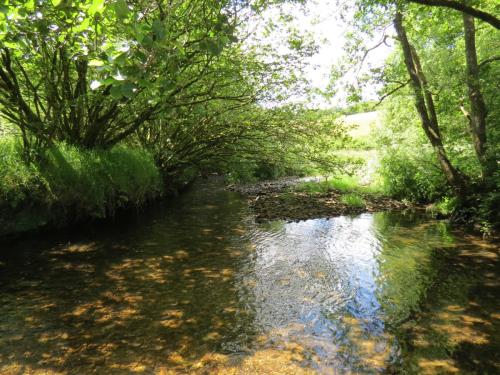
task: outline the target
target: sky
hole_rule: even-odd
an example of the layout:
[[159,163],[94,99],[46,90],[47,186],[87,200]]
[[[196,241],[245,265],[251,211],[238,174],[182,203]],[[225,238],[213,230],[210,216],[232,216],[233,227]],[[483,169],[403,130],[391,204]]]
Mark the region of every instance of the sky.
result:
[[[330,81],[330,74],[332,70],[332,65],[338,63],[344,54],[343,47],[346,41],[345,34],[348,29],[347,24],[340,19],[338,9],[336,9],[334,0],[309,0],[305,6],[290,5],[290,12],[295,18],[296,25],[301,29],[311,31],[320,50],[308,60],[309,65],[306,71],[306,77],[311,83],[314,88],[325,89]],[[345,105],[347,93],[342,91],[330,100],[320,97],[314,99],[310,106],[324,108]],[[391,47],[383,45],[370,52],[366,61],[373,66],[381,65],[393,49]],[[367,87],[364,93],[364,99],[376,99],[376,87]],[[381,36],[375,36],[374,41],[367,41],[367,45],[375,45]],[[354,73],[350,73],[346,78],[351,81],[354,77]],[[366,63],[361,72],[367,71]]]

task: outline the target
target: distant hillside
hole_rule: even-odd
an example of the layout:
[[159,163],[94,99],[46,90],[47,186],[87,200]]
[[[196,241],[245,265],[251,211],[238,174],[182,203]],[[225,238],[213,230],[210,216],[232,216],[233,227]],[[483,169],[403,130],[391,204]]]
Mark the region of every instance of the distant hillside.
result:
[[371,112],[367,112],[349,115],[341,117],[341,121],[351,127],[349,133],[353,138],[361,137],[370,136],[371,130],[375,128],[380,125],[381,115],[379,111],[373,111]]

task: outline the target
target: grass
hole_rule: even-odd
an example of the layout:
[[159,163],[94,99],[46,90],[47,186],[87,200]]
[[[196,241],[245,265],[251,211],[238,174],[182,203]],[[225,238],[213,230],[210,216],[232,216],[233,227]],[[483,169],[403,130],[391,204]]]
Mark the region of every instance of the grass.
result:
[[355,193],[348,193],[350,194],[346,194],[341,197],[341,201],[345,204],[352,207],[362,208],[365,207],[365,200],[359,195]]
[[340,176],[327,180],[306,182],[297,185],[294,190],[299,192],[314,193],[326,193],[333,190],[337,190],[344,193],[355,192],[361,194],[384,195],[384,188],[380,182],[376,182],[369,185],[361,185],[361,184],[358,178],[350,176]]
[[1,138],[0,143],[0,235],[15,232],[30,230],[46,224],[62,224],[84,218],[101,218],[113,215],[116,210],[123,207],[139,206],[162,193],[162,186],[160,174],[151,155],[144,150],[120,146],[107,150],[84,150],[64,144],[60,144],[46,151],[40,162],[28,164],[23,162],[20,141],[14,138]]

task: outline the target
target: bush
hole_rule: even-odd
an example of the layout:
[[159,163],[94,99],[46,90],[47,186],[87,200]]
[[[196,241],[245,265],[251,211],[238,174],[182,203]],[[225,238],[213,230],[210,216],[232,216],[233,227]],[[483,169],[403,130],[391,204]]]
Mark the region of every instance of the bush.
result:
[[435,164],[435,156],[422,148],[418,150],[408,148],[404,149],[393,149],[382,157],[379,173],[383,179],[387,192],[392,196],[399,199],[406,199],[417,202],[424,203],[434,201],[446,195],[448,188],[442,172]]
[[62,224],[85,218],[101,218],[113,215],[116,210],[123,207],[137,207],[162,193],[162,187],[160,175],[150,154],[143,150],[118,146],[110,150],[84,150],[64,144],[60,144],[44,152],[39,162],[28,164],[23,162],[21,145],[17,139],[2,139],[0,145],[0,234],[16,231],[29,230],[47,224]]

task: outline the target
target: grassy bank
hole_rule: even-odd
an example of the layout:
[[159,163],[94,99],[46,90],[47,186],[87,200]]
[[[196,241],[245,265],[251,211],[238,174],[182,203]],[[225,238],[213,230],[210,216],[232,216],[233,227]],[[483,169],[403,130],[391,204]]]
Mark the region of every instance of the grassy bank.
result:
[[359,178],[352,176],[337,176],[332,178],[316,181],[310,181],[299,184],[293,188],[294,192],[309,194],[320,194],[337,193],[340,197],[341,202],[346,205],[355,208],[365,208],[368,200],[374,197],[380,198],[387,196],[386,190],[381,182],[375,181],[365,185],[361,184]]
[[311,193],[326,193],[333,190],[338,190],[345,193],[348,192],[353,192],[365,194],[385,195],[385,189],[381,182],[376,181],[363,185],[357,177],[351,176],[335,176],[337,177],[327,178],[317,181],[310,181],[301,183],[294,187],[295,192],[296,191]]
[[103,218],[111,216],[120,208],[141,206],[147,201],[161,195],[162,187],[160,174],[151,156],[143,150],[120,146],[109,150],[84,150],[71,146],[60,144],[45,151],[37,163],[27,164],[23,162],[21,145],[17,139],[11,138],[0,139],[0,236],[33,230],[45,226],[61,226],[84,219]]
[[260,182],[254,184],[239,186],[232,186],[230,189],[246,195],[258,221],[279,220],[288,220],[292,221],[331,217],[388,210],[402,210],[416,207],[405,201],[397,201],[386,195],[382,185],[375,183],[364,185],[356,177],[342,176],[327,179],[329,180],[301,182],[294,178]]

